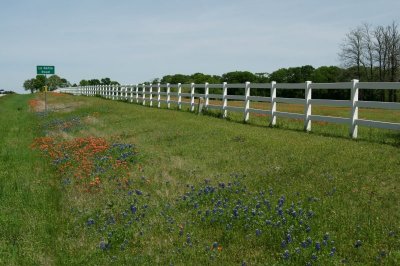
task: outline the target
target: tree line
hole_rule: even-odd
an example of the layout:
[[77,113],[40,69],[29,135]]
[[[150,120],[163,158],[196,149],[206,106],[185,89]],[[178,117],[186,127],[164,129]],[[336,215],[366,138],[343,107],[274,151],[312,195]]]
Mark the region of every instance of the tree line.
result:
[[[173,74],[164,76],[145,83],[166,83],[175,84],[180,83],[184,84],[193,83],[199,84],[204,83],[243,83],[247,81],[254,83],[267,83],[274,81],[281,83],[301,83],[309,80],[318,83],[324,83],[347,82],[353,79],[357,79],[361,81],[385,81],[392,82],[399,81],[400,75],[400,34],[397,22],[384,26],[372,26],[368,24],[363,24],[352,29],[347,33],[340,46],[339,57],[342,66],[323,66],[316,68],[310,65],[306,65],[297,67],[281,68],[271,73],[254,73],[247,71],[238,71],[228,72],[221,75],[213,75],[201,73],[195,73],[190,75],[180,74]],[[46,79],[44,75],[39,75],[36,78],[24,81],[24,88],[33,92],[42,88],[46,83],[50,90],[60,87],[71,85],[67,80],[54,75]],[[391,101],[400,101],[400,90],[360,90],[360,100]],[[349,90],[316,90],[312,92],[314,98],[343,99],[348,99],[350,94]],[[109,77],[100,79],[84,79],[79,82],[79,86],[98,85],[118,85],[119,81],[112,81]],[[298,90],[278,90],[278,97],[304,97],[304,91]],[[269,92],[265,89],[252,90],[253,95],[267,96]],[[242,94],[244,89],[230,89],[229,94]]]
[[[305,65],[297,67],[281,68],[271,73],[254,73],[247,71],[234,71],[226,73],[222,75],[211,75],[200,73],[195,73],[190,75],[180,74],[167,75],[160,78],[155,79],[150,82],[144,82],[145,84],[154,83],[166,83],[175,84],[179,83],[186,84],[192,83],[201,84],[206,82],[219,84],[224,82],[231,83],[244,83],[248,81],[252,83],[269,83],[273,81],[280,83],[302,83],[306,81],[311,81],[317,83],[349,82],[350,80],[358,78],[357,73],[357,67],[352,67],[344,68],[336,66],[323,66],[316,68],[310,65]],[[313,91],[313,97],[324,99],[349,99],[351,91],[347,90],[322,89]],[[363,100],[389,100],[389,97],[378,90],[368,91],[363,92],[361,96]],[[293,97],[300,98],[304,97],[304,91],[300,90],[278,90],[278,97]],[[252,89],[251,94],[257,96],[269,96],[269,90],[261,89]],[[239,95],[244,94],[244,89],[234,88],[230,88],[228,94]],[[217,89],[210,89],[210,93],[219,93]]]
[[61,87],[69,87],[72,85],[64,78],[62,78],[57,75],[52,75],[48,78],[44,75],[38,75],[34,78],[32,78],[24,81],[23,85],[24,89],[33,93],[37,91],[42,91],[44,90],[44,86],[47,86],[50,91],[54,90]]

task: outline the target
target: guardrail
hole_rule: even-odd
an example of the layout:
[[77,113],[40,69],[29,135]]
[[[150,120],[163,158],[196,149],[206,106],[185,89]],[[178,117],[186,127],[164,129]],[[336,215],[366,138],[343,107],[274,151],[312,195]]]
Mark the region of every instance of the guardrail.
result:
[[[359,101],[359,89],[380,89],[400,90],[400,82],[360,82],[356,79],[350,82],[336,83],[313,83],[309,81],[302,83],[278,83],[274,82],[268,83],[247,83],[231,84],[226,83],[220,84],[180,84],[159,84],[115,85],[104,85],[62,88],[58,89],[59,92],[91,96],[99,95],[112,100],[126,100],[146,105],[147,100],[150,106],[157,102],[157,107],[161,108],[161,103],[166,103],[168,108],[175,103],[180,110],[183,105],[188,105],[191,111],[195,111],[195,100],[200,97],[204,98],[204,108],[223,111],[223,117],[227,117],[228,112],[243,112],[243,120],[248,121],[251,113],[266,115],[270,116],[269,126],[275,126],[277,117],[283,117],[304,120],[304,130],[311,131],[312,121],[321,121],[331,123],[345,124],[349,126],[349,133],[352,138],[357,138],[358,125],[393,130],[400,130],[400,123],[395,123],[361,119],[357,118],[359,108],[375,108],[400,110],[400,102]],[[350,117],[337,117],[312,114],[312,104],[316,105],[352,108]],[[312,90],[329,89],[350,90],[350,100],[312,99]],[[304,113],[277,112],[277,103],[299,104],[304,105]],[[287,89],[304,90],[306,98],[289,98],[277,97],[277,90]],[[266,102],[271,103],[269,110],[250,108],[250,102]],[[251,89],[261,89],[270,90],[270,97],[256,96],[251,95]],[[229,95],[228,90],[233,88],[244,89],[244,95]],[[244,101],[242,106],[228,106],[228,100]],[[222,101],[221,105],[211,105],[209,99],[217,99]],[[222,93],[209,94],[210,89],[220,89]],[[205,93],[195,93],[196,89],[202,89]],[[183,87],[190,92],[182,92]],[[184,102],[182,98],[189,100]],[[175,89],[173,93],[170,88]],[[172,101],[171,96],[175,97]]]

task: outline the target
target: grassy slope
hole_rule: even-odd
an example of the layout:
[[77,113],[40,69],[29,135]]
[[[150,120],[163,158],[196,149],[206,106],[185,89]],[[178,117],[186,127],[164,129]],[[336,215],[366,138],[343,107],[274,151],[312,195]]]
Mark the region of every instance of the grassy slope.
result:
[[0,98],[0,211],[0,264],[33,265],[40,265],[53,264],[55,257],[54,248],[59,222],[58,216],[59,192],[54,184],[54,174],[49,170],[47,162],[29,148],[37,132],[37,124],[34,114],[28,112],[27,100],[32,96],[23,96],[11,95]]
[[[398,185],[400,174],[400,152],[398,148],[373,142],[352,140],[280,129],[275,129],[235,123],[173,110],[162,110],[86,97],[61,97],[52,100],[68,104],[74,101],[82,101],[87,104],[71,114],[55,114],[56,118],[98,112],[98,121],[85,129],[74,133],[75,136],[101,136],[113,141],[117,140],[136,144],[141,155],[142,172],[135,171],[131,174],[138,180],[134,185],[152,195],[150,202],[153,210],[149,219],[150,226],[148,236],[151,240],[138,243],[140,252],[119,255],[120,263],[183,263],[187,262],[228,264],[239,263],[244,260],[250,263],[276,263],[275,252],[281,252],[278,248],[265,245],[254,245],[251,250],[243,248],[246,243],[239,234],[233,243],[224,243],[226,248],[215,261],[190,250],[178,255],[171,251],[174,243],[185,242],[177,236],[164,233],[158,215],[165,202],[174,203],[176,198],[186,192],[188,184],[199,185],[206,178],[216,181],[231,181],[230,173],[243,173],[248,177],[243,181],[252,191],[272,188],[277,195],[285,194],[289,202],[297,200],[297,194],[304,198],[310,196],[320,199],[315,209],[317,219],[314,226],[321,232],[329,232],[336,242],[339,257],[335,259],[336,263],[345,257],[349,262],[363,264],[372,263],[380,250],[386,251],[385,263],[394,264],[400,261],[399,238],[388,238],[389,231],[399,232],[400,208],[400,193]],[[37,262],[44,258],[52,260],[50,249],[56,237],[50,228],[55,228],[50,215],[56,215],[55,207],[60,195],[55,193],[45,163],[26,148],[32,140],[34,132],[21,130],[20,136],[16,136],[15,128],[23,127],[32,128],[34,123],[26,109],[20,112],[14,110],[21,96],[4,100],[0,108],[11,114],[6,117],[7,124],[2,123],[4,138],[1,156],[11,167],[1,167],[2,187],[2,203],[8,211],[2,217],[1,223],[7,224],[6,220],[20,225],[2,227],[2,234],[7,236],[1,243],[1,250],[10,256],[10,251],[25,252],[27,261]],[[76,248],[76,241],[93,244],[99,239],[83,239],[70,235],[74,229],[69,228],[62,234],[65,239],[56,250],[60,264],[109,264],[109,257],[101,254],[92,248]],[[196,236],[202,236],[201,243],[211,243],[223,237],[213,229],[193,226],[192,231]],[[14,208],[28,212],[33,218],[32,222],[23,219],[22,212],[10,212]],[[17,248],[9,240],[15,235],[25,240]],[[358,238],[363,241],[363,249],[354,249],[354,243]],[[14,142],[18,143],[19,149],[15,149],[11,158],[9,145]],[[22,120],[16,125],[10,123],[12,114]],[[21,173],[12,175],[14,179],[9,179],[5,169]],[[67,198],[61,204],[65,210],[69,207]],[[326,196],[335,187],[337,192],[332,196]],[[32,234],[21,236],[25,229]],[[5,257],[12,260],[18,263],[17,257]],[[40,191],[32,199],[32,191]],[[183,210],[180,215],[187,219]],[[139,182],[144,177],[147,182]]]

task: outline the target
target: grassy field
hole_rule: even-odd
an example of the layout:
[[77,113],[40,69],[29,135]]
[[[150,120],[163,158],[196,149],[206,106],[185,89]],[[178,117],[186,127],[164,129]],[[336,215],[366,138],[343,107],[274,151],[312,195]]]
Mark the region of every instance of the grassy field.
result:
[[[252,117],[249,124],[240,123],[241,115],[232,114],[228,120],[217,119],[218,113],[198,115],[183,111],[150,108],[139,105],[88,97],[49,94],[49,113],[43,113],[42,94],[24,96],[14,95],[0,98],[0,193],[0,263],[6,265],[155,265],[308,265],[398,265],[400,261],[400,166],[399,133],[360,128],[360,141],[347,138],[347,127],[314,124],[313,133],[303,133],[301,122],[279,119],[278,128],[266,128],[268,117]],[[398,121],[398,116],[366,110],[366,115]]]

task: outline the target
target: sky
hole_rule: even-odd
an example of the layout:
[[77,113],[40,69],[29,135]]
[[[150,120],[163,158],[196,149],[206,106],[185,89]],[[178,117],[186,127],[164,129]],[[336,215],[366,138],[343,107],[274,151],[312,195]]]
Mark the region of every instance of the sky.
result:
[[338,54],[345,35],[353,28],[365,23],[373,25],[387,25],[394,21],[400,22],[400,0],[282,0],[278,1],[260,0],[112,0],[0,0],[0,89],[23,92],[22,85],[25,80],[35,77],[37,65],[55,65],[56,74],[74,83],[87,79],[108,77],[123,84],[134,84],[152,80],[168,74],[190,74],[198,72],[220,75],[230,71],[272,72],[280,68],[307,65],[318,67],[324,65],[340,65]]

